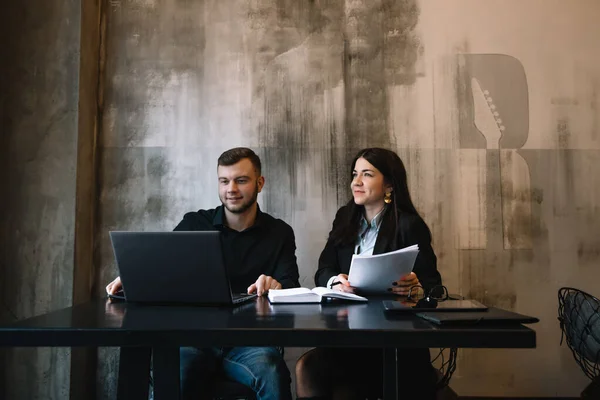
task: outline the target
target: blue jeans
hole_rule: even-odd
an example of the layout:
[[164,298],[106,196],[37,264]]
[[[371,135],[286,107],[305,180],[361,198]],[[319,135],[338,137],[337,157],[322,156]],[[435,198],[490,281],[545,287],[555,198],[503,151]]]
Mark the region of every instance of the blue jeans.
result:
[[255,392],[258,400],[291,400],[291,380],[290,373],[279,350],[273,347],[239,347],[227,348],[217,347],[205,348],[184,347],[180,349],[180,372],[182,399],[209,399],[215,375],[225,375],[228,379],[236,381],[249,387]]

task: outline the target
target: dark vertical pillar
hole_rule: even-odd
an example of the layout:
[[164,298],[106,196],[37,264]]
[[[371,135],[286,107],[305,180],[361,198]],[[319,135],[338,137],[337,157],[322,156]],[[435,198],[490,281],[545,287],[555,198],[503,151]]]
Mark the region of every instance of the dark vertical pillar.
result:
[[[0,303],[10,319],[22,319],[71,305],[74,245],[78,94],[81,6],[77,0],[49,0],[43,1],[23,0],[2,5],[2,56],[0,62],[2,85],[0,92],[0,145],[0,191],[2,199],[0,210]],[[13,399],[49,398],[54,399],[69,398],[70,349],[18,348],[2,350],[0,373],[3,384],[0,390],[0,398]]]
[[[75,225],[73,280],[73,304],[79,304],[91,300],[94,288],[94,238],[97,204],[97,143],[100,120],[104,54],[102,41],[105,25],[103,0],[91,0],[81,2],[81,30],[78,123]],[[74,400],[94,398],[96,392],[97,348],[72,348],[71,355],[70,400]]]

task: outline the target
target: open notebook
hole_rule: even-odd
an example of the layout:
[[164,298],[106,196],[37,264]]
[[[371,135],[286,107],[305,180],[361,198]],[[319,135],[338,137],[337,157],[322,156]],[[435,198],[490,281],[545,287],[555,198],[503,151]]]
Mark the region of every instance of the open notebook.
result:
[[369,301],[364,297],[350,293],[346,293],[323,287],[317,287],[313,289],[303,288],[277,289],[271,289],[268,293],[268,298],[271,304],[284,303],[320,303],[327,299],[337,299],[353,301]]

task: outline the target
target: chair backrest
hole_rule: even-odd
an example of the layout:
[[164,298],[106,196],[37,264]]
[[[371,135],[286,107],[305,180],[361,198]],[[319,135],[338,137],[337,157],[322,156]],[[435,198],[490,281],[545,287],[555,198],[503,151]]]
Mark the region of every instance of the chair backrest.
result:
[[436,371],[437,376],[436,389],[440,390],[448,386],[452,376],[456,368],[456,361],[458,349],[456,348],[440,348],[438,353],[432,358],[431,362]]
[[558,317],[563,335],[577,362],[587,376],[591,379],[600,376],[600,300],[589,294],[578,289],[568,287],[564,287],[558,290],[559,309],[558,310]]

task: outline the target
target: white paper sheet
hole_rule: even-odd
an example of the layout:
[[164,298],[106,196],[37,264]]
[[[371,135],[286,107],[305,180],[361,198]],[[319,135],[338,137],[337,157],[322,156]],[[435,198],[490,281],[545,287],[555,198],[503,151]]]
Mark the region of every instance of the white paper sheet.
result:
[[412,272],[416,258],[419,252],[418,245],[414,245],[391,252],[374,255],[353,255],[349,275],[349,281],[352,286],[365,292],[374,293],[389,293],[387,288],[391,288],[393,282]]

